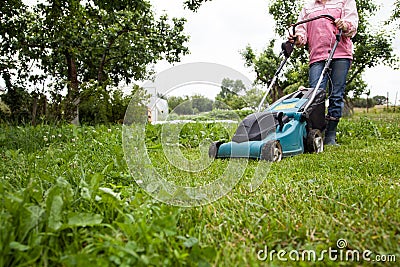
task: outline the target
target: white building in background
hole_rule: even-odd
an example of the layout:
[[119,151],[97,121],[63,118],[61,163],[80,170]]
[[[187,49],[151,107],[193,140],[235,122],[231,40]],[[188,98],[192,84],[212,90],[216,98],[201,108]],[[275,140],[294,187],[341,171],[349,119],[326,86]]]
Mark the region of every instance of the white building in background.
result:
[[166,100],[159,98],[154,98],[148,106],[148,122],[154,123],[160,121],[164,121],[167,119],[169,112],[168,104]]
[[154,123],[167,120],[167,119],[169,112],[169,108],[167,100],[166,100],[159,97],[158,98],[159,92],[156,87],[152,86],[148,86],[149,83],[143,87],[150,96],[150,101],[148,104],[148,122]]

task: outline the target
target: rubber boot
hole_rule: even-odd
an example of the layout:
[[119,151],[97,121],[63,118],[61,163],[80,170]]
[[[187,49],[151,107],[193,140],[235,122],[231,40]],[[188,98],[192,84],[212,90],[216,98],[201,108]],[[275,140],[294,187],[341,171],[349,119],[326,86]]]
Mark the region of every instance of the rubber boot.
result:
[[339,120],[328,120],[327,126],[326,129],[324,141],[324,145],[338,145],[336,142],[336,131]]

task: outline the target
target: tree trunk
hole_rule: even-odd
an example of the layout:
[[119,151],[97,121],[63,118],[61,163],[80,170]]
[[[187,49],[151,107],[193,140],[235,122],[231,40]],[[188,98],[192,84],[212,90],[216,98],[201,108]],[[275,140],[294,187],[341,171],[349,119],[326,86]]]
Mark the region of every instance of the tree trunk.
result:
[[31,122],[32,126],[36,126],[36,117],[37,113],[38,101],[38,96],[35,94],[33,101],[32,114],[32,118]]
[[354,108],[353,104],[349,98],[345,97],[344,99],[344,103],[343,116],[346,117],[351,117],[354,113]]
[[273,103],[282,97],[283,97],[283,91],[281,87],[277,85],[275,85],[271,91],[272,91],[271,93],[272,99],[272,103]]
[[68,52],[65,53],[68,69],[68,91],[66,99],[67,103],[66,104],[64,113],[65,119],[69,121],[74,124],[79,123],[79,114],[78,110],[79,106],[79,84],[77,70],[76,61],[75,57]]
[[43,113],[46,118],[48,117],[47,107],[48,103],[47,97],[44,95],[43,98],[44,98],[43,109]]

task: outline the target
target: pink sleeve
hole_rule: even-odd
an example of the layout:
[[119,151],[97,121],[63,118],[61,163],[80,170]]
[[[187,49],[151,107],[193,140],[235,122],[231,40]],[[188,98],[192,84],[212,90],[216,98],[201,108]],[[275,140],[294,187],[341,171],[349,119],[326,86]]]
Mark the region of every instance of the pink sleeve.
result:
[[[307,28],[306,23],[304,23],[297,26],[295,32],[296,30],[296,35],[298,36],[299,40],[299,45],[302,46],[306,45],[307,41]],[[305,20],[305,13],[306,15],[305,9],[301,9],[303,10],[301,11],[297,21],[300,21]]]
[[354,37],[357,31],[359,18],[358,15],[356,4],[355,0],[349,0],[345,2],[343,10],[342,19],[347,23],[348,29],[344,34],[345,36],[350,37]]

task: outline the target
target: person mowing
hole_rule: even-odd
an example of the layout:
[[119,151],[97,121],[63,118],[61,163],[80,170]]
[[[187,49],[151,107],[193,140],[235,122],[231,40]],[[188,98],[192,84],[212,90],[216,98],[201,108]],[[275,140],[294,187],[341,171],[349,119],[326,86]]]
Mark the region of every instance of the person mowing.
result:
[[342,37],[335,53],[328,73],[324,78],[321,84],[320,88],[326,88],[328,81],[328,76],[330,81],[329,86],[329,101],[328,112],[326,116],[327,123],[324,141],[324,145],[337,145],[336,140],[336,131],[344,106],[344,99],[346,80],[347,76],[353,57],[353,45],[351,38],[356,35],[359,19],[355,0],[312,0],[305,4],[299,16],[298,21],[306,20],[306,19],[324,14],[328,14],[336,18],[335,25],[325,20],[316,20],[298,26],[294,35],[289,35],[289,41],[294,42],[296,46],[301,47],[308,44],[309,56],[309,81],[311,89],[316,86],[325,64],[325,61],[336,39],[336,34],[338,29],[342,29]]

